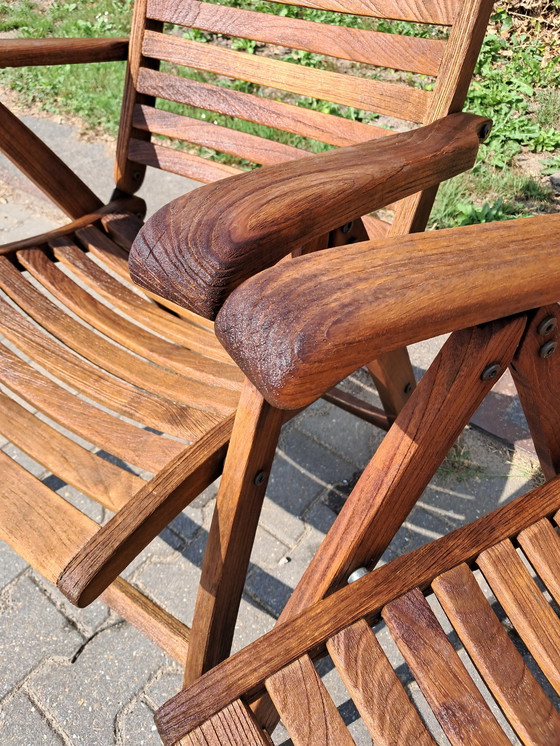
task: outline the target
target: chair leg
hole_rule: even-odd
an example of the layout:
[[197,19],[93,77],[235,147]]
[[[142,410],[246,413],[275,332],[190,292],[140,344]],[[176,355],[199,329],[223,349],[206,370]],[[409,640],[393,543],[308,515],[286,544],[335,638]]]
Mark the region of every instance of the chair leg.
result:
[[558,424],[560,415],[560,307],[556,305],[539,308],[534,314],[528,324],[525,336],[510,366],[512,374],[542,469],[546,479],[550,479],[560,473],[560,428]]
[[263,500],[284,414],[267,403],[250,382],[246,381],[243,388],[219,490],[205,554],[193,621],[189,651],[185,671],[185,686],[229,655],[240,601]]
[[359,566],[373,567],[380,557],[420,496],[455,441],[484,397],[510,362],[526,325],[526,316],[504,320],[454,333],[446,343],[398,417],[364,472],[281,615],[281,621],[299,612],[345,583],[351,572]]

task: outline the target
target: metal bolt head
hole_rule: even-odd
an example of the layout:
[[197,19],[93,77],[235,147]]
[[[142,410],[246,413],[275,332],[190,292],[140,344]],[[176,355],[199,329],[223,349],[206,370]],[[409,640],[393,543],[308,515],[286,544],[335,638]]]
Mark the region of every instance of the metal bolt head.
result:
[[258,486],[263,484],[265,480],[265,472],[261,470],[255,475],[254,480],[254,484]]
[[406,384],[404,388],[404,393],[408,395],[409,394],[412,392],[413,388],[412,384],[410,382]]
[[555,352],[557,348],[557,341],[551,340],[541,346],[539,350],[539,354],[541,358],[547,358]]
[[352,221],[343,225],[341,228],[342,233],[347,233],[351,230],[353,226],[353,222]]
[[553,316],[546,316],[540,323],[537,328],[538,335],[544,336],[548,335],[556,328],[557,324],[557,319]]
[[484,140],[486,140],[490,133],[492,129],[492,122],[486,122],[482,127],[479,133],[479,138],[480,142],[484,142]]
[[348,584],[352,584],[358,580],[362,577],[368,574],[370,572],[364,567],[360,567],[355,570],[349,577],[347,581]]
[[501,365],[498,363],[492,363],[484,368],[481,375],[481,381],[490,381],[495,379],[498,375],[501,369]]

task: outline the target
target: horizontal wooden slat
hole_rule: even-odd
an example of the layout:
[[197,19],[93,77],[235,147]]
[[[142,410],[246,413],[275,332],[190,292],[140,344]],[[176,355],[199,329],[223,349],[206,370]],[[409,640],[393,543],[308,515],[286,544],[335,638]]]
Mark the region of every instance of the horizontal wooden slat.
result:
[[306,96],[310,96],[344,105],[351,106],[416,122],[422,122],[432,93],[417,88],[320,70],[264,57],[147,31],[144,38],[143,53],[149,57],[263,85]]
[[212,33],[241,37],[258,41],[307,51],[371,65],[402,70],[436,76],[445,45],[443,41],[362,30],[349,27],[318,23],[191,0],[184,0],[180,4],[173,0],[149,0],[147,10],[148,16],[166,22],[195,28]]
[[461,565],[435,579],[432,587],[443,608],[470,656],[502,709],[524,743],[536,746],[549,746],[554,743],[560,743],[560,715],[533,676],[522,657],[488,602],[469,568],[465,565]]
[[86,254],[71,241],[67,239],[52,243],[55,256],[83,281],[102,297],[132,318],[157,332],[162,336],[212,358],[216,355],[218,359],[210,363],[201,357],[201,367],[204,371],[207,363],[219,373],[220,377],[242,380],[242,376],[234,365],[217,362],[226,355],[214,338],[203,330],[177,318],[165,311],[142,295],[133,291],[129,286],[116,279],[91,259],[91,255]]
[[354,746],[354,742],[325,686],[316,671],[311,659],[307,656],[303,656],[266,680],[266,687],[285,726],[295,746]]
[[477,562],[494,594],[527,647],[556,691],[560,694],[560,621],[524,565],[510,541],[506,540],[488,549],[478,557]]
[[282,3],[315,9],[332,11],[350,14],[441,25],[452,25],[459,7],[459,0],[276,0]]
[[98,530],[98,525],[47,487],[0,451],[0,468],[2,475],[2,489],[0,493],[0,537],[10,545],[20,556],[49,581],[56,582],[59,573],[75,554]]
[[308,156],[310,152],[260,137],[191,117],[183,116],[147,106],[135,106],[133,123],[136,128],[165,136],[187,141],[195,145],[211,148],[263,165],[269,165]]
[[[172,458],[182,451],[184,447],[183,443],[158,436],[142,428],[137,427],[111,415],[80,399],[46,377],[0,344],[0,358],[1,380],[4,385],[54,421],[118,458],[152,472],[158,471]],[[12,312],[6,304],[0,306],[0,310]]]
[[168,147],[132,138],[129,145],[128,156],[133,161],[157,168],[205,183],[209,183],[236,174],[242,173],[241,169],[236,168]]
[[210,387],[153,365],[142,359],[132,355],[120,347],[110,342],[70,317],[34,288],[7,259],[0,257],[0,287],[39,324],[69,347],[104,370],[147,391],[182,405],[219,415],[228,414],[236,404],[238,397],[236,392]]
[[364,620],[360,620],[329,640],[327,644],[327,649],[376,745],[378,746],[435,746],[435,742],[429,734],[418,713],[411,703],[405,690],[372,630]]
[[213,85],[143,68],[139,71],[138,90],[144,94],[166,99],[274,128],[334,145],[345,146],[392,134],[390,130],[374,126],[259,96],[240,92]]
[[63,480],[111,510],[116,511],[126,503],[144,484],[144,480],[83,448],[52,428],[3,394],[0,394],[0,433],[20,449],[32,457]]
[[[435,577],[463,562],[470,563],[486,548],[508,536],[515,535],[536,521],[555,512],[560,505],[560,477],[468,525],[396,559],[308,608],[296,617],[277,626],[250,647],[235,654],[226,662],[217,666],[166,703],[156,714],[158,729],[165,744],[173,744],[183,735],[199,725],[213,714],[241,696],[252,698],[261,694],[263,682],[284,666],[307,653],[313,656],[320,653],[328,639],[363,617],[369,622],[377,620],[380,609],[386,604],[415,587],[426,588]],[[223,687],[225,675],[229,686]]]
[[[213,362],[176,344],[167,341],[118,315],[83,289],[64,273],[39,249],[18,252],[18,258],[34,277],[67,307],[94,327],[116,342],[159,365],[197,381],[238,391],[241,385],[239,380],[221,379],[218,374],[212,371]],[[222,366],[226,372],[233,369],[229,366]]]
[[4,301],[0,300],[0,329],[23,353],[40,362],[41,367],[54,376],[98,403],[134,420],[139,420],[157,430],[192,441],[217,421],[215,416],[169,402],[139,389],[109,374],[75,355],[44,333]]
[[496,721],[482,695],[473,682],[458,655],[449,641],[422,593],[417,588],[384,607],[382,615],[404,658],[444,731],[453,746],[490,746],[509,746],[510,742]]

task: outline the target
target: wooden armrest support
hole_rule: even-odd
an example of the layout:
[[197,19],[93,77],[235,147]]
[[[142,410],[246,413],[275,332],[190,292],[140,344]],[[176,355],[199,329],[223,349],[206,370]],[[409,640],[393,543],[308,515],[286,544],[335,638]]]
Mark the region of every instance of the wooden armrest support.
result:
[[11,67],[52,65],[115,61],[126,60],[128,53],[128,38],[124,37],[114,38],[56,38],[34,39],[3,39],[0,45],[0,68]]
[[130,254],[130,272],[137,284],[212,320],[232,290],[252,275],[272,265],[304,242],[308,242],[353,219],[463,172],[474,164],[480,140],[489,132],[490,120],[472,115],[457,113],[422,128],[311,157],[257,170],[207,185],[173,201],[155,214],[140,231]]
[[556,214],[390,238],[331,249],[284,262],[248,280],[229,297],[218,315],[215,327],[218,339],[252,382],[273,406],[288,409],[306,406],[361,365],[390,350],[451,331],[472,326],[560,300],[560,215]]

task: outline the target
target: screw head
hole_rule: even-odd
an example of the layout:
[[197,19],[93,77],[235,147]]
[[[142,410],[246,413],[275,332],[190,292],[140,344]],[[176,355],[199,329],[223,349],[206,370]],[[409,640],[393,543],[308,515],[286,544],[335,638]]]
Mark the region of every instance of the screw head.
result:
[[480,377],[482,381],[490,381],[495,379],[498,375],[501,369],[501,365],[498,363],[492,363],[484,368],[482,372]]
[[557,341],[551,340],[540,347],[539,354],[541,358],[547,358],[555,352],[557,348]]
[[556,328],[557,324],[557,319],[553,316],[546,316],[540,323],[537,328],[538,335],[545,336],[549,334]]
[[368,574],[370,572],[364,567],[360,567],[355,570],[348,578],[347,583],[350,584],[354,583],[362,577]]
[[353,226],[353,222],[351,221],[342,226],[341,229],[342,233],[347,233],[351,230]]
[[261,470],[255,475],[254,480],[254,484],[258,486],[262,484],[264,484],[263,483],[265,479],[265,472]]
[[404,393],[408,395],[409,394],[412,392],[413,388],[412,384],[410,382],[406,384],[404,388]]

